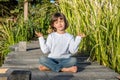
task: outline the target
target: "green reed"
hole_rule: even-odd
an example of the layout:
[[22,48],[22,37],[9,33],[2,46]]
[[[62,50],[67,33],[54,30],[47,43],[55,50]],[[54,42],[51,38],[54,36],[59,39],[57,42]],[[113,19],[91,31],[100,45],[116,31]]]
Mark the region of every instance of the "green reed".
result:
[[120,30],[120,12],[119,5],[120,1],[118,0],[71,0],[73,1],[67,0],[60,0],[60,6],[61,12],[62,12],[66,15],[70,25],[69,26],[68,31],[74,34],[75,35],[80,32],[81,33],[85,33],[86,35],[86,39],[85,37],[80,46],[80,51],[88,52],[90,55],[90,59],[93,61],[97,61],[101,64],[108,66],[116,71],[120,72],[120,67],[118,67],[118,63],[120,66],[120,60],[119,62],[120,56]]

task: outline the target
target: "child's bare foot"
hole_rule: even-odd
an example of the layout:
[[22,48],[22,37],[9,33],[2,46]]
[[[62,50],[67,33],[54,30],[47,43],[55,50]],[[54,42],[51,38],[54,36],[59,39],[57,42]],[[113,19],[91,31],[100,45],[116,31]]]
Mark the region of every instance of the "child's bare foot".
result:
[[45,66],[41,65],[39,67],[40,72],[41,71],[49,71],[50,69]]
[[77,71],[77,66],[71,66],[73,67],[66,68],[62,68],[62,70],[60,71],[65,72],[72,72],[76,73]]

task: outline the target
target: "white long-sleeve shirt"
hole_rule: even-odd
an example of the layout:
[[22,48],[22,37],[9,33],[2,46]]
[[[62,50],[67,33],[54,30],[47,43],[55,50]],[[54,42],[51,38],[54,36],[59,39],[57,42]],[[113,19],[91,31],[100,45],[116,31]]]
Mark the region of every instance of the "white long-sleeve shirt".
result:
[[46,41],[43,37],[39,37],[39,39],[40,47],[42,51],[44,54],[49,53],[48,56],[48,57],[53,58],[68,58],[72,55],[76,53],[78,50],[81,39],[81,37],[80,36],[76,36],[76,38],[72,37],[74,36],[68,33],[60,34],[56,32],[54,32],[48,35],[48,36]]

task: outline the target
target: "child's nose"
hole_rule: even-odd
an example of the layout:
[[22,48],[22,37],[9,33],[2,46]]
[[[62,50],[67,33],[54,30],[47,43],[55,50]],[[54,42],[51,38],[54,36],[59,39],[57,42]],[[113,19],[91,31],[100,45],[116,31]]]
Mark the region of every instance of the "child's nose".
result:
[[62,23],[63,22],[59,22],[60,26]]

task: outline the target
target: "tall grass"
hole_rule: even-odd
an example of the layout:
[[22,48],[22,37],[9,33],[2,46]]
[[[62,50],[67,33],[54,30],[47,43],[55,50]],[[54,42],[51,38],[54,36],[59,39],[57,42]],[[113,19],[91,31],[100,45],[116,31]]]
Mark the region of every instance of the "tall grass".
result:
[[120,60],[119,62],[120,56],[120,5],[119,7],[120,1],[118,0],[70,0],[60,0],[60,6],[61,12],[62,12],[66,15],[70,25],[68,29],[68,31],[74,34],[75,35],[79,32],[84,33],[86,34],[86,38],[82,41],[82,43],[80,47],[80,50],[86,52],[90,54],[90,59],[93,61],[97,61],[101,64],[107,66],[108,66],[118,72],[120,72]]

